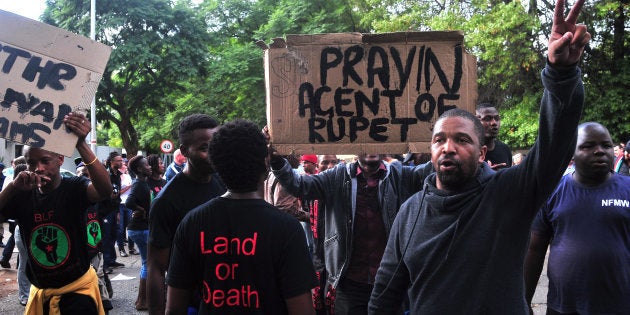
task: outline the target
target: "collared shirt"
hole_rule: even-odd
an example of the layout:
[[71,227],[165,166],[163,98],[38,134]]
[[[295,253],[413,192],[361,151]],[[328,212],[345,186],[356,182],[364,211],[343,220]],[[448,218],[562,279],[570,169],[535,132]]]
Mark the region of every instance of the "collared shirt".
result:
[[385,177],[386,171],[385,165],[382,162],[378,171],[370,176],[366,176],[366,173],[362,171],[360,167],[357,170],[357,185],[356,206],[353,231],[354,243],[347,275],[349,279],[360,283],[373,284],[386,244],[386,233],[381,211],[378,200],[378,183]]

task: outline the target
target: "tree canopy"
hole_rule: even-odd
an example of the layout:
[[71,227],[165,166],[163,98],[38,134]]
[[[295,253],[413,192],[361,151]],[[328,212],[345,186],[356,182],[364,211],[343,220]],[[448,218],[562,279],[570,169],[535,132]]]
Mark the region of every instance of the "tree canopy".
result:
[[[173,5],[168,0],[111,0],[98,2],[97,13],[97,40],[114,48],[97,94],[97,118],[106,129],[116,126],[123,146],[131,155],[149,146],[158,147],[159,139],[142,138],[144,133],[153,129],[160,129],[165,114],[176,110],[175,104],[167,102],[168,96],[178,92],[185,93],[187,80],[205,76],[209,68],[207,45],[209,37],[205,20],[193,10],[190,3],[184,2]],[[48,0],[43,17],[44,22],[84,34],[88,33],[90,0]]]
[[[539,102],[542,92],[539,73],[546,61],[546,46],[554,5],[551,1],[472,0],[468,1],[342,0],[210,0],[200,1],[134,0],[110,0],[97,2],[97,39],[114,48],[105,76],[97,94],[97,117],[101,124],[102,134],[111,143],[121,143],[130,153],[137,149],[156,151],[162,138],[174,139],[178,121],[190,112],[205,112],[223,121],[239,118],[250,119],[262,126],[265,122],[265,92],[262,50],[255,45],[256,41],[270,42],[273,38],[293,34],[348,32],[378,33],[400,31],[463,30],[467,49],[478,59],[478,101],[493,102],[503,116],[500,138],[513,148],[527,148],[533,144],[536,135]],[[616,141],[630,140],[630,121],[622,114],[630,110],[627,19],[628,1],[587,1],[579,20],[586,24],[593,37],[581,64],[587,93],[587,104],[583,119],[598,121],[608,127]],[[48,6],[42,21],[86,35],[89,25],[89,0],[47,0]]]

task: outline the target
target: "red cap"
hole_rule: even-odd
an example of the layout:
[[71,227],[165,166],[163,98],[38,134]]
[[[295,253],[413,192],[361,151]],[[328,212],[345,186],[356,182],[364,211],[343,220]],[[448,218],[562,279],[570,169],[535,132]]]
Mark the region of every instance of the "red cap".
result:
[[302,161],[306,161],[310,162],[314,164],[318,164],[318,159],[317,155],[302,155],[301,160]]

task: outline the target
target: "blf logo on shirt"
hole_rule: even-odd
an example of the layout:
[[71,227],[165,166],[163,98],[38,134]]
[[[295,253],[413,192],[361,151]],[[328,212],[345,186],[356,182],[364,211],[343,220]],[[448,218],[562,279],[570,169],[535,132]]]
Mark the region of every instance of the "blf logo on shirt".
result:
[[60,226],[56,224],[44,224],[35,228],[32,233],[29,248],[31,255],[40,266],[44,268],[54,268],[64,263],[69,256],[70,247],[69,242],[69,238],[65,230]]
[[100,224],[98,220],[93,220],[87,223],[87,234],[88,246],[93,247],[91,248],[96,248],[101,241],[102,237],[102,232]]

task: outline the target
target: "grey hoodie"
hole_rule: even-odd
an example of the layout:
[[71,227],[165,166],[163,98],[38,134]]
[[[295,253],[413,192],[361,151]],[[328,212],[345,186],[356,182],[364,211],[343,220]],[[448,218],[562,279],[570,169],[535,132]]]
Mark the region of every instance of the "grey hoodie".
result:
[[[356,176],[358,163],[340,164],[333,168],[312,176],[300,176],[285,160],[281,165],[275,165],[272,161],[272,169],[274,174],[289,193],[302,198],[312,200],[320,200],[319,219],[324,226],[324,258],[328,279],[328,283],[335,287],[346,272],[353,247],[353,234],[357,184]],[[414,167],[404,166],[398,162],[385,164],[387,169],[385,177],[379,181],[378,198],[379,206],[387,234],[401,205],[409,196],[421,188],[425,178],[432,170],[430,163]]]

